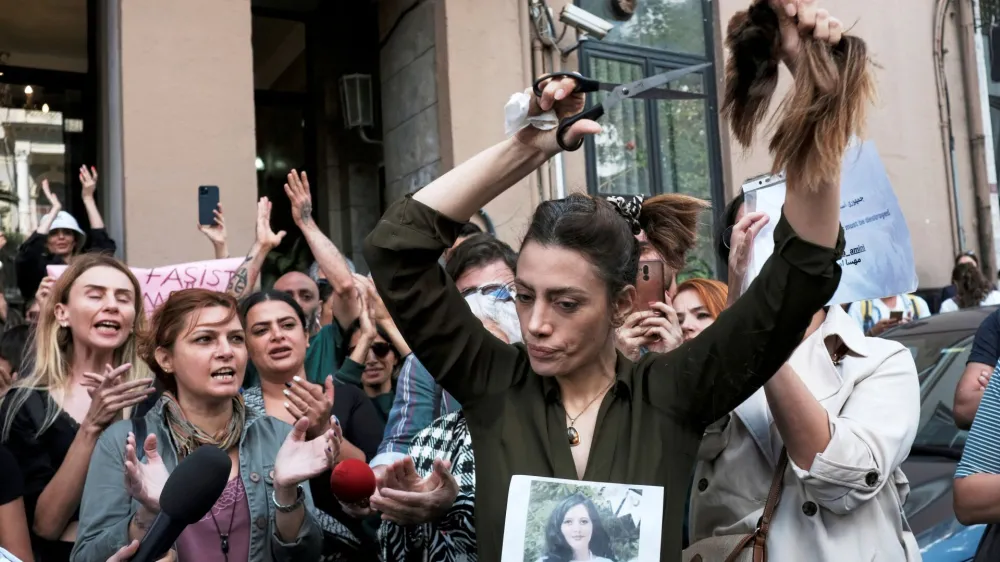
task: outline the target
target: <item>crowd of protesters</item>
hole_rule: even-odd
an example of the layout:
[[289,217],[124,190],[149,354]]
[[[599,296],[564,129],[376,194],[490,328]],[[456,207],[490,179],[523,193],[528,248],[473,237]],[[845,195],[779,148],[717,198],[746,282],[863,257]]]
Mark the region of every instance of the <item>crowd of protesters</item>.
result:
[[[364,243],[369,275],[362,275],[315,223],[308,176],[292,169],[285,185],[293,219],[316,261],[310,270],[285,272],[270,288],[257,289],[265,261],[286,235],[271,229],[271,201],[258,202],[255,240],[224,292],[188,288],[174,293],[153,311],[146,310],[140,283],[115,252],[95,202],[98,171],[84,166],[79,176],[90,232],[85,232],[42,181],[51,209],[17,251],[16,283],[26,299],[22,313],[0,306],[0,560],[97,562],[129,560],[160,510],[160,494],[172,469],[200,446],[219,447],[233,460],[227,486],[208,514],[182,532],[167,561],[500,561],[509,487],[513,475],[658,486],[664,490],[658,560],[712,560],[701,553],[732,551],[732,539],[764,542],[771,560],[920,560],[918,549],[901,511],[910,489],[902,469],[919,424],[920,390],[914,359],[905,346],[879,337],[888,329],[932,314],[924,299],[906,293],[838,306],[826,305],[838,287],[844,242],[836,178],[814,178],[821,190],[788,190],[781,217],[746,211],[740,195],[718,214],[715,249],[728,268],[726,282],[681,275],[705,203],[683,195],[606,199],[578,194],[539,204],[518,251],[469,222],[479,210],[560,151],[554,132],[528,126],[391,206]],[[1000,356],[999,311],[983,323],[955,400],[955,420],[972,431],[955,480],[955,507],[963,523],[1000,521],[1000,385],[993,374]],[[570,495],[551,512],[543,561],[616,560],[592,501]],[[1000,292],[981,273],[975,255],[962,254],[942,298],[941,312],[1000,303]],[[838,46],[843,26],[810,1],[799,1],[796,26],[782,31],[783,60],[794,73],[801,32]],[[331,471],[348,458],[371,465],[378,488],[361,502],[343,503],[331,492]],[[551,79],[533,100],[538,109],[568,116],[584,106],[572,76]],[[754,235],[775,220],[775,252],[750,284],[745,283]],[[662,299],[640,303],[636,290],[640,263],[659,263],[665,272]],[[220,259],[230,255],[221,204],[213,225],[200,227]],[[600,128],[584,119],[567,130],[569,145]],[[48,275],[52,265],[68,266],[56,279]]]

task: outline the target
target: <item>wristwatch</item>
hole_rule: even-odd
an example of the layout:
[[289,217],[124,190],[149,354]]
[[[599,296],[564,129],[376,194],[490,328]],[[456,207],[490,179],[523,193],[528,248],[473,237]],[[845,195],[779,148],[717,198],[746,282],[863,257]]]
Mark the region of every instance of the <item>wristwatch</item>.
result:
[[296,500],[291,505],[281,505],[277,500],[274,492],[272,490],[272,501],[277,511],[283,513],[289,513],[294,511],[304,503],[304,492],[303,487],[300,485],[296,488],[297,494]]

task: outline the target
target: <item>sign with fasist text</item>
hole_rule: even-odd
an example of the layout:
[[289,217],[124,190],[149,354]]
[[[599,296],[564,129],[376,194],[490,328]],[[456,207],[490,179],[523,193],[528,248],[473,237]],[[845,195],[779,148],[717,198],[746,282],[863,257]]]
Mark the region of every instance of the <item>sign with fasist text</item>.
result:
[[[234,273],[244,261],[244,258],[228,258],[230,259],[212,260],[158,267],[149,269],[129,267],[140,283],[145,310],[148,316],[175,291],[192,288],[201,288],[221,292],[225,292]],[[47,269],[48,277],[57,278],[67,269],[66,265],[49,265]]]
[[[886,172],[873,142],[869,141],[848,148],[843,159],[841,178],[841,223],[844,229],[846,246],[839,263],[843,273],[838,289],[828,304],[835,305],[908,293],[916,290],[918,283],[909,231]],[[746,212],[765,212],[771,219],[755,239],[745,289],[774,251],[773,233],[785,199],[785,182],[783,174],[749,180],[743,187],[746,197]]]

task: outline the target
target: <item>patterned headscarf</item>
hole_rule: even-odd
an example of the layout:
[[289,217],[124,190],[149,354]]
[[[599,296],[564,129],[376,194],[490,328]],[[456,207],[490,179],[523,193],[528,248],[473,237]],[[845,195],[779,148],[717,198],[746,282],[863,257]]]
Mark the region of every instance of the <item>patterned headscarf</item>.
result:
[[227,427],[215,435],[210,435],[188,421],[175,397],[169,392],[164,392],[161,399],[163,406],[162,414],[178,452],[178,458],[182,459],[202,445],[211,445],[216,446],[225,451],[237,445],[241,441],[246,415],[246,411],[242,395],[238,395],[233,398],[233,415]]
[[641,195],[627,197],[617,196],[609,196],[605,199],[614,206],[618,212],[629,224],[634,235],[639,235],[642,231],[639,219],[642,205],[644,197]]

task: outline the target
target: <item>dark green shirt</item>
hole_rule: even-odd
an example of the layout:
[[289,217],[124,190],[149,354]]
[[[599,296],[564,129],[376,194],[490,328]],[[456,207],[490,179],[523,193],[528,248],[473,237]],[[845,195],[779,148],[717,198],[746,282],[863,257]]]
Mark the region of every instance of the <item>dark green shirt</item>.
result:
[[[844,247],[842,230],[835,250],[802,241],[782,216],[775,230],[775,251],[745,295],[696,338],[668,354],[648,353],[634,364],[619,353],[616,368],[618,383],[601,403],[584,480],[658,486],[665,490],[660,560],[679,561],[685,502],[697,451],[705,427],[742,403],[769,379],[797,347],[814,313],[823,307],[836,290],[841,274],[837,261]],[[505,345],[490,334],[473,314],[436,260],[457,237],[461,225],[408,197],[394,204],[366,240],[364,253],[377,287],[404,338],[438,382],[462,404],[474,445],[477,483],[475,519],[480,561],[497,562],[501,555],[510,477],[517,474],[568,479],[578,478],[566,434],[566,414],[560,404],[557,382],[533,373],[524,345]]]

